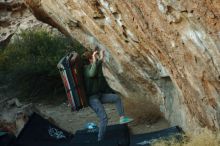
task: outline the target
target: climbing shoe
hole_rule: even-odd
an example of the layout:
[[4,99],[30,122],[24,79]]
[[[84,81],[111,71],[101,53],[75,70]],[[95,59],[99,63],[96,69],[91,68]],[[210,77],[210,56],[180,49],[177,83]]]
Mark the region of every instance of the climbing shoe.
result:
[[121,117],[123,118],[120,118],[120,124],[124,124],[132,122],[134,120],[131,118],[125,117]]

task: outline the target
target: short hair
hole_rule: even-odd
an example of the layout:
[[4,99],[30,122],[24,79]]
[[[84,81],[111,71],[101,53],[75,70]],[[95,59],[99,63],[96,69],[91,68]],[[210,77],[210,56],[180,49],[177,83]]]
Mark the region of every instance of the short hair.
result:
[[87,62],[88,60],[88,63],[91,58],[92,60],[92,54],[94,53],[90,50],[86,50],[81,56],[83,60]]

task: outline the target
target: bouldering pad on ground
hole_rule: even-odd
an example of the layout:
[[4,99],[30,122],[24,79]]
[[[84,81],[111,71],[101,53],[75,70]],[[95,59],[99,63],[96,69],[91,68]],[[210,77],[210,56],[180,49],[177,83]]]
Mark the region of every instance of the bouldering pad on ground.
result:
[[[129,146],[130,142],[130,135],[128,127],[126,124],[121,125],[117,124],[119,125],[113,125],[107,126],[107,127],[106,131],[105,136],[102,142],[103,146],[105,146],[104,142],[107,146],[108,143],[112,143],[112,146],[118,145],[123,146]],[[87,144],[97,142],[97,140],[98,130],[93,131],[89,130],[78,130],[75,134],[74,138],[73,139],[72,143],[79,144]]]
[[170,140],[168,139],[172,137],[178,139],[176,140],[181,140],[182,138],[183,131],[180,127],[176,126],[174,127],[173,127],[162,130],[149,133],[133,135],[131,137],[130,146],[149,146],[151,145],[153,141],[160,139],[165,139]]
[[48,119],[45,119],[39,115],[35,113],[33,113],[30,117],[28,121],[18,136],[16,140],[16,146],[69,146],[69,144],[73,136],[73,135],[61,129],[47,120]]

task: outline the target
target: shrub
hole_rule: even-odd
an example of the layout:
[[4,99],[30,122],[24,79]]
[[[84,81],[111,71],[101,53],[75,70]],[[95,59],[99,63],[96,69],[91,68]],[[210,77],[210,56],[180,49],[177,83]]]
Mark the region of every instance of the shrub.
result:
[[15,91],[19,91],[17,96],[22,97],[43,97],[60,93],[65,93],[59,73],[56,66],[58,62],[66,53],[74,50],[81,54],[83,50],[83,48],[77,41],[69,39],[62,35],[55,34],[51,34],[41,29],[30,31],[24,31],[20,34],[14,37],[10,44],[0,52],[0,66],[2,74],[4,74],[5,82],[10,82],[10,87]]

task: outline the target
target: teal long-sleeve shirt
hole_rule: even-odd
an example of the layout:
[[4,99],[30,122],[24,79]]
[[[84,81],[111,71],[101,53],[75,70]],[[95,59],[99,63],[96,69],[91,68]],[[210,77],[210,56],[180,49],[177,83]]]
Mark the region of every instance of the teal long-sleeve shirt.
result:
[[103,74],[102,69],[102,62],[103,61],[99,60],[94,63],[87,65],[84,66],[84,78],[86,91],[87,97],[91,97],[90,96],[102,93],[114,93],[114,92],[109,86]]

